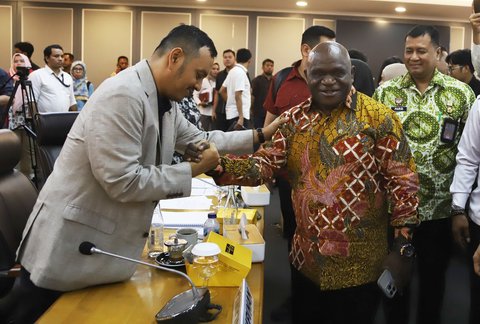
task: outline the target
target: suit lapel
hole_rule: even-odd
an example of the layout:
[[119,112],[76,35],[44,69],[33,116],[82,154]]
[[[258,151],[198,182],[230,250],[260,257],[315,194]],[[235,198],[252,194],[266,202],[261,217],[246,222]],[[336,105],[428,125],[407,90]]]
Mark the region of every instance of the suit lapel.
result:
[[152,72],[148,63],[146,59],[137,64],[138,69],[137,69],[140,81],[142,85],[149,102],[150,109],[154,117],[153,120],[155,126],[156,132],[157,141],[155,157],[155,164],[158,165],[161,163],[161,159],[160,152],[162,151],[162,147],[160,138],[159,125],[158,102],[158,94]]

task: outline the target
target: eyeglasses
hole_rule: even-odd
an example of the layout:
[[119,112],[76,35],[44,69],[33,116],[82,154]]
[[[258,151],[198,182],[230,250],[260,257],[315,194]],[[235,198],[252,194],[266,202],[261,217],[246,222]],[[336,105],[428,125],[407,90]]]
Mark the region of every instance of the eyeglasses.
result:
[[71,70],[76,71],[83,71],[83,68],[74,68]]
[[456,65],[449,65],[448,68],[448,72],[450,72],[450,73],[455,70],[463,67],[464,66]]

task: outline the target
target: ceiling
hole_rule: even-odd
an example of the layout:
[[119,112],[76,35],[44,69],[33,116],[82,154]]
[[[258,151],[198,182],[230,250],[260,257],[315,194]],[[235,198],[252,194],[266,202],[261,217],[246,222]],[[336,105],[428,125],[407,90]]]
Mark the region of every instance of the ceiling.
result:
[[[80,0],[65,0],[61,1],[51,0],[29,0],[33,2],[93,3],[97,4],[118,5],[153,6],[204,9],[216,9],[231,10],[294,13],[342,16],[351,16],[396,19],[448,21],[446,22],[467,22],[472,10],[471,6],[472,0],[405,0],[401,1],[391,0],[305,0],[309,3],[305,8],[300,8],[295,5],[296,0],[208,0],[201,2],[194,0],[103,0],[96,1]],[[408,10],[400,14],[394,11],[395,7],[401,5]]]

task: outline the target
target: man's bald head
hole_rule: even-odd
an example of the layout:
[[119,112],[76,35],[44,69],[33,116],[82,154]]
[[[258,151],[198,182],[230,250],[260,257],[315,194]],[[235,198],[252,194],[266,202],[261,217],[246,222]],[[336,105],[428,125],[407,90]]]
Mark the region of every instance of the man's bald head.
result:
[[306,69],[307,82],[312,95],[312,106],[323,111],[330,111],[334,109],[344,102],[350,92],[353,81],[353,70],[347,49],[339,43],[329,41],[321,43],[315,46],[310,53],[308,59]]

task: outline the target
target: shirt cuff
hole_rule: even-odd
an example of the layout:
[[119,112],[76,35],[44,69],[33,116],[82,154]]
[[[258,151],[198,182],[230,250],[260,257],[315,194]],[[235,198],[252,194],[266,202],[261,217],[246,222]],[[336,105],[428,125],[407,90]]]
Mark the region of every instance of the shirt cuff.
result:
[[452,196],[452,204],[457,206],[460,207],[464,208],[466,207],[466,203],[469,197],[469,194],[461,193],[454,193]]

